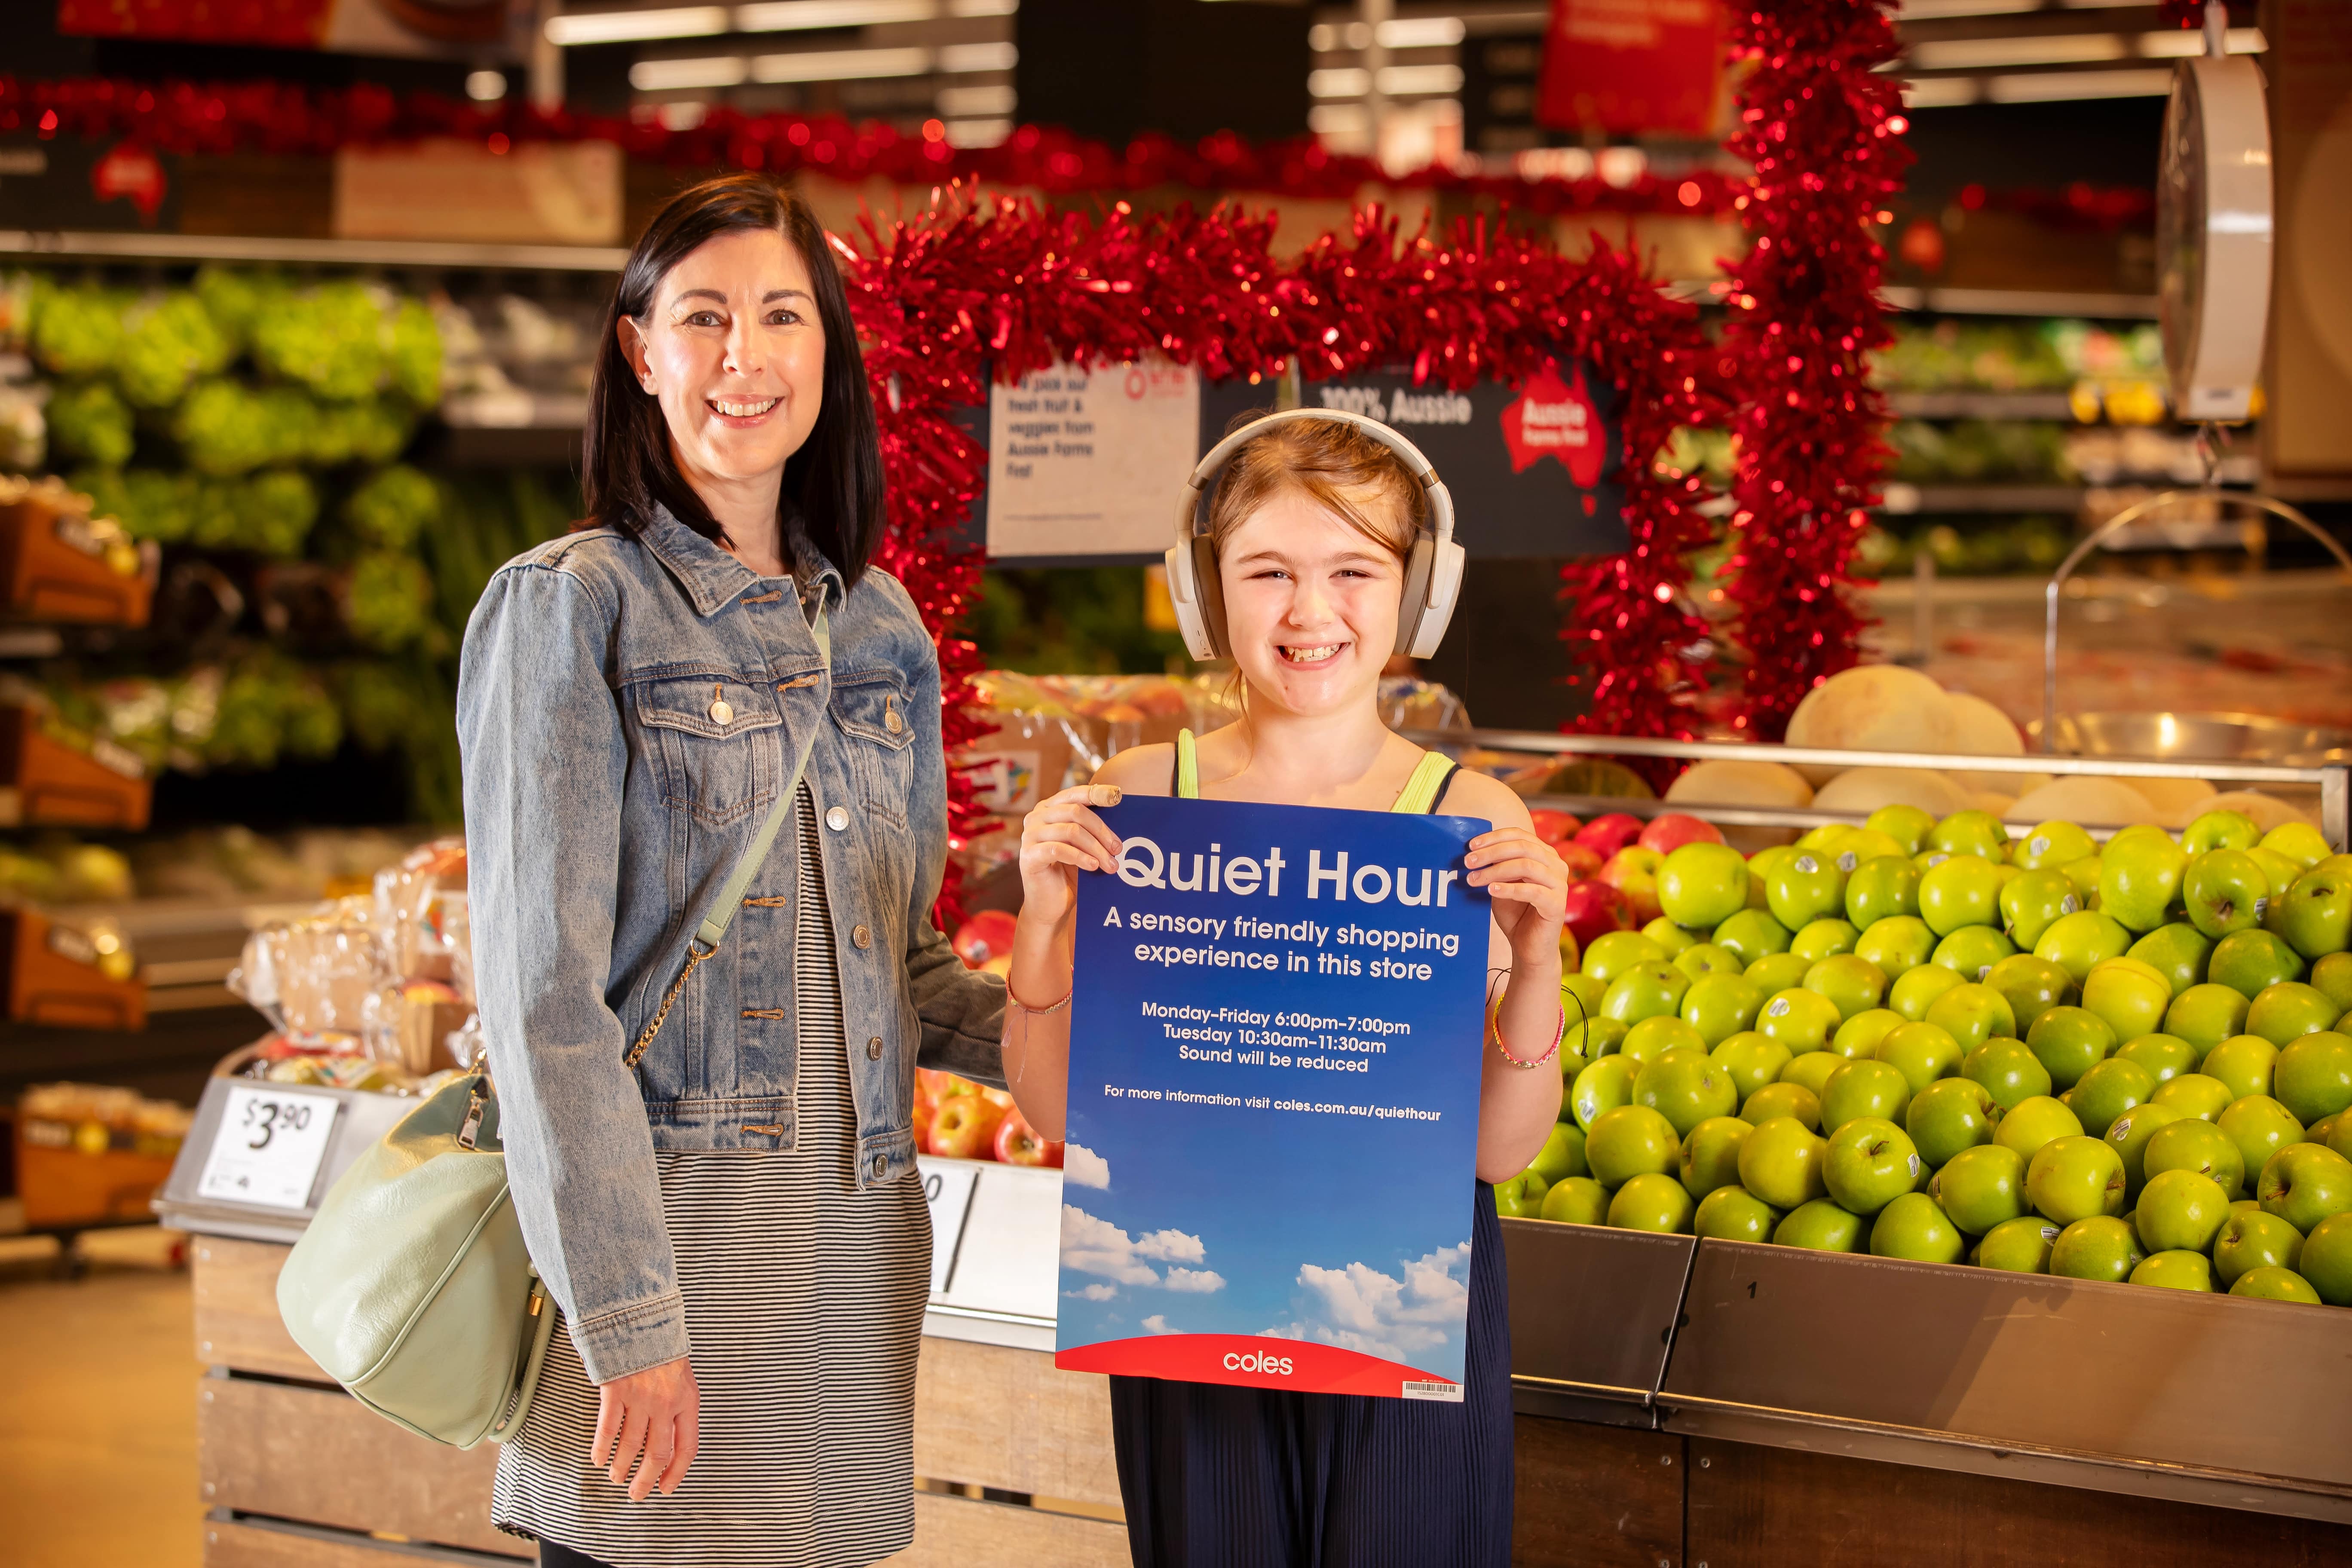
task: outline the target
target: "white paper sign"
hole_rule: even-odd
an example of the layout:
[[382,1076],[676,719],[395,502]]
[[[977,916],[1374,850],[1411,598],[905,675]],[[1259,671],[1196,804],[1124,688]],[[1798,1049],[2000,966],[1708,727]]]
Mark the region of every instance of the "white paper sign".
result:
[[933,1236],[929,1291],[935,1299],[946,1291],[980,1168],[972,1163],[919,1156],[918,1162],[929,1206]]
[[1173,542],[1175,497],[1199,456],[1201,384],[1192,368],[1156,359],[1090,370],[1063,364],[991,389],[987,549],[996,557],[1160,553]]
[[287,1091],[269,1086],[237,1085],[230,1089],[224,1101],[221,1120],[196,1188],[199,1196],[295,1211],[306,1208],[316,1175],[326,1152],[340,1102],[331,1097]]

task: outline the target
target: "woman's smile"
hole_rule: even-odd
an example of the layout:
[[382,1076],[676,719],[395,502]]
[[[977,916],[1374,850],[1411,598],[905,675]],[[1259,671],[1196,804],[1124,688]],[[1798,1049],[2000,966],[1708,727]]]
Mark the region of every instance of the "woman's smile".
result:
[[727,428],[757,428],[782,402],[780,397],[771,396],[764,398],[706,398],[705,402]]

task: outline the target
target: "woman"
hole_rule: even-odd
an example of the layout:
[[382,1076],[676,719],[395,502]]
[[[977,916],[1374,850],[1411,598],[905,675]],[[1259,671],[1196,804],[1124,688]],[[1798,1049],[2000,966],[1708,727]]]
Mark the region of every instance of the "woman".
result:
[[1395,647],[1407,564],[1421,521],[1422,491],[1394,450],[1336,418],[1275,423],[1232,458],[1213,494],[1209,520],[1226,635],[1244,689],[1242,719],[1202,738],[1119,752],[1089,785],[1058,794],[1028,816],[1020,857],[1025,895],[1013,942],[1004,1066],[1024,1115],[1049,1138],[1065,1129],[1076,873],[1114,869],[1120,842],[1093,806],[1115,805],[1123,792],[1370,810],[1441,811],[1491,822],[1468,846],[1466,880],[1493,895],[1489,968],[1503,987],[1483,1053],[1465,1398],[1461,1405],[1111,1378],[1118,1461],[1134,1562],[1149,1566],[1506,1564],[1510,1557],[1512,1474],[1508,1341],[1499,1229],[1489,1184],[1517,1174],[1538,1153],[1560,1109],[1560,933],[1566,877],[1559,858],[1535,837],[1526,806],[1499,782],[1458,771],[1385,728],[1375,705],[1381,669]]
[[[905,590],[868,564],[884,529],[877,430],[842,285],[807,210],[756,176],[733,176],[679,194],[638,240],[617,285],[592,390],[583,487],[593,525],[518,557],[492,578],[467,630],[459,689],[478,990],[516,1205],[531,1256],[563,1312],[535,1404],[498,1466],[494,1521],[541,1543],[542,1563],[865,1564],[911,1540],[911,1403],[930,1240],[910,1123],[913,1073],[919,1060],[996,1084],[1002,985],[962,968],[929,919],[945,858],[945,790],[936,650]],[[756,841],[781,801],[786,820],[765,855]],[[739,861],[750,882],[715,909]]]

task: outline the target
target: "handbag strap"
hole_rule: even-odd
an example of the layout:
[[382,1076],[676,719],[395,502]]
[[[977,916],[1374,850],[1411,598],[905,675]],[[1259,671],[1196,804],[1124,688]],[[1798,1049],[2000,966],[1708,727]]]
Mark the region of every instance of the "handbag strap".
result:
[[[750,885],[766,861],[784,821],[793,807],[816,735],[812,726],[808,746],[801,750],[789,778],[751,844],[745,849],[711,903],[688,946],[685,965],[651,1021],[624,1059],[626,1068],[635,1068],[660,1031],[671,1009],[695,969],[717,951]],[[810,626],[823,663],[829,668],[831,640],[822,597]]]

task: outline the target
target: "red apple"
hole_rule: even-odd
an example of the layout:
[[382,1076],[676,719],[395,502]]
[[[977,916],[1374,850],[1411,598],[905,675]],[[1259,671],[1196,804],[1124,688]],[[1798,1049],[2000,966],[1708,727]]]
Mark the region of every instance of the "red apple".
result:
[[1580,952],[1603,933],[1633,928],[1632,909],[1624,895],[1610,883],[1595,879],[1570,883],[1564,893],[1564,920],[1566,928],[1574,937]]
[[969,968],[979,969],[992,959],[1009,954],[1015,927],[1014,917],[1007,911],[992,910],[978,911],[960,924],[951,940],[952,949]]
[[1590,847],[1571,841],[1553,845],[1565,865],[1570,881],[1597,877],[1603,863],[1603,857]]
[[994,1142],[995,1159],[1003,1163],[1035,1167],[1060,1168],[1063,1163],[1063,1146],[1061,1142],[1045,1140],[1028,1124],[1018,1110],[1014,1109],[1007,1112],[997,1131]]
[[1664,861],[1664,853],[1634,844],[1621,849],[1603,865],[1599,879],[1616,887],[1627,899],[1632,908],[1634,925],[1643,924],[1662,914],[1658,895],[1656,872]]
[[1572,840],[1582,826],[1580,820],[1571,814],[1546,808],[1531,811],[1532,825],[1538,837],[1545,843],[1556,848]]
[[1591,849],[1604,860],[1638,838],[1644,825],[1639,819],[1623,813],[1612,813],[1591,820],[1577,832],[1572,841]]
[[1713,826],[1698,818],[1680,814],[1667,814],[1653,819],[1639,834],[1637,841],[1642,847],[1654,850],[1663,856],[1688,842],[1724,843],[1724,835]]
[[978,1086],[954,1074],[940,1070],[918,1068],[916,1072],[917,1081],[916,1097],[918,1100],[935,1105],[940,1101],[957,1095],[968,1095],[978,1093]]
[[1005,1110],[978,1094],[964,1094],[941,1100],[934,1111],[927,1152],[934,1155],[967,1159],[988,1159],[992,1143]]
[[914,1097],[912,1106],[912,1124],[914,1143],[918,1150],[927,1152],[929,1148],[930,1132],[935,1114],[935,1103],[919,1089]]

